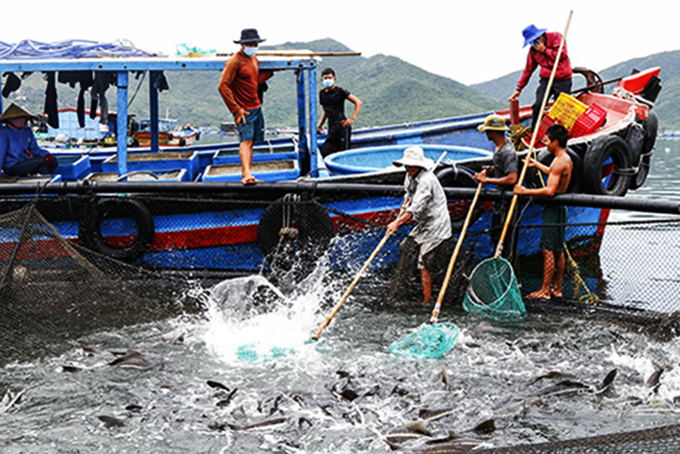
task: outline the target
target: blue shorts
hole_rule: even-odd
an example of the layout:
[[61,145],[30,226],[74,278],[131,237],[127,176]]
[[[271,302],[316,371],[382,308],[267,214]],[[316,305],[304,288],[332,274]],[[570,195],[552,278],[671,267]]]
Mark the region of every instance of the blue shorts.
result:
[[256,142],[260,142],[264,141],[264,119],[261,107],[247,111],[246,110],[245,119],[245,123],[241,123],[236,126],[239,133],[240,142],[249,141]]

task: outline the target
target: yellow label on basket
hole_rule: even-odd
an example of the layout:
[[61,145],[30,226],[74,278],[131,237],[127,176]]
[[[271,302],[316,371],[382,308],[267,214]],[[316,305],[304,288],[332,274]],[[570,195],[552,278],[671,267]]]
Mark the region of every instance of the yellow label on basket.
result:
[[569,130],[571,130],[577,118],[587,109],[587,105],[570,95],[565,93],[561,93],[549,112],[549,116]]

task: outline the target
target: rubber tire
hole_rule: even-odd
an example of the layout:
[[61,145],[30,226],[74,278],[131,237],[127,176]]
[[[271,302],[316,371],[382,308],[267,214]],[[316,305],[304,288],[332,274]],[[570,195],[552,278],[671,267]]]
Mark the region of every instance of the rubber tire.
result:
[[[570,148],[567,148],[567,153],[572,161],[573,166],[572,173],[569,184],[565,193],[575,193],[577,194],[582,192],[582,177],[581,179],[583,165],[582,160],[579,155]],[[538,161],[549,167],[554,159],[554,155],[544,148],[538,152]],[[535,178],[531,178],[539,185],[534,187],[543,187],[538,179],[538,175],[535,175]],[[533,171],[532,169],[528,169],[527,172]],[[536,174],[535,169],[532,173]]]
[[[334,233],[333,223],[325,208],[315,203],[302,203],[297,206],[301,208],[305,207],[309,209],[307,226],[304,230],[300,222],[301,214],[300,209],[293,208],[292,220],[297,221],[299,230],[298,238],[309,238],[310,244],[304,249],[304,259],[309,260],[316,260],[327,250]],[[268,257],[275,252],[279,243],[279,233],[281,229],[285,202],[283,198],[277,200],[265,209],[258,224],[257,233],[257,241],[263,256]]]
[[[148,251],[153,239],[155,231],[154,221],[149,211],[143,203],[137,200],[128,198],[100,198],[95,202],[88,215],[89,222],[85,221],[81,222],[78,234],[79,244],[97,252],[120,261],[131,262],[138,259]],[[105,240],[101,233],[101,225],[104,219],[112,217],[131,217],[137,225],[137,238],[129,245],[121,248],[113,246]]]
[[[628,175],[616,174],[617,170],[626,169],[630,169],[630,153],[627,144],[621,137],[612,134],[600,137],[593,141],[586,151],[583,161],[582,179],[584,192],[590,194],[624,197],[629,188],[632,175]],[[608,158],[612,159],[614,166],[614,171],[611,176],[609,187],[605,187],[601,176],[603,164]]]
[[[452,166],[443,168],[436,171],[435,175],[438,179],[444,188],[477,188],[478,182],[473,179],[473,172],[465,168]],[[464,212],[457,216],[451,216],[452,231],[456,232],[461,231],[469,210],[469,203]],[[478,202],[474,210],[470,220],[470,226],[474,224],[481,216],[484,210],[484,202]]]
[[630,189],[635,190],[641,187],[645,182],[649,173],[651,162],[652,154],[658,134],[658,118],[655,112],[649,112],[648,120],[643,120],[643,125],[645,134],[643,140],[641,152],[642,156],[642,160],[639,164],[639,168],[638,172],[631,180]]

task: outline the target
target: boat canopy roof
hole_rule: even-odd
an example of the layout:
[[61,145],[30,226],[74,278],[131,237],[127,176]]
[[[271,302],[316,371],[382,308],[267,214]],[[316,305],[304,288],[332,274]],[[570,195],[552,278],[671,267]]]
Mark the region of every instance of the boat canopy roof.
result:
[[[227,54],[211,57],[185,58],[159,56],[122,44],[108,44],[89,41],[66,41],[49,44],[26,40],[13,45],[0,42],[0,74],[18,72],[101,71],[117,72],[117,129],[124,132],[127,128],[128,81],[129,72],[149,71],[149,106],[152,138],[151,151],[158,151],[158,88],[156,82],[162,71],[221,71],[231,55]],[[318,169],[316,126],[317,120],[317,101],[316,70],[321,59],[319,55],[306,51],[288,51],[272,55],[258,55],[259,69],[264,70],[291,70],[296,72],[299,143],[300,152],[305,154],[311,173]],[[127,142],[124,136],[116,141],[120,176],[127,173]],[[0,111],[4,110],[0,97]],[[2,79],[0,79],[0,91],[2,88]],[[216,77],[215,86],[220,81]]]
[[11,44],[0,42],[0,59],[20,59],[79,58],[124,57],[144,57],[155,56],[156,54],[136,48],[129,42],[119,41],[112,43],[108,43],[84,40],[70,40],[51,43],[46,43],[30,40],[23,40],[17,43]]

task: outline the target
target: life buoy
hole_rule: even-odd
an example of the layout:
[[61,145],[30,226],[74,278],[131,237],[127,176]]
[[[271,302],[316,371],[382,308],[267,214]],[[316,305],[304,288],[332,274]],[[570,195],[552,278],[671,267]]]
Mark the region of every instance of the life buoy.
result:
[[[582,177],[581,179],[583,165],[580,156],[570,148],[567,148],[566,151],[571,160],[573,165],[571,177],[567,188],[566,193],[582,193]],[[552,163],[554,159],[554,155],[544,148],[539,151],[537,155],[538,161],[549,167]],[[528,169],[527,174],[527,178],[531,175],[532,186],[529,187],[539,188],[543,186],[538,179],[541,178],[537,170]]]
[[[454,166],[439,169],[434,173],[443,187],[458,188],[476,188],[478,183],[473,177],[472,171],[462,167]],[[462,229],[472,200],[458,200],[447,203],[451,216],[452,231],[457,232]],[[469,225],[473,225],[479,218],[483,212],[484,208],[484,203],[478,203],[473,211]]]
[[334,234],[333,223],[327,211],[322,206],[312,202],[299,202],[290,197],[285,197],[275,201],[265,209],[258,224],[257,233],[257,241],[263,256],[271,258],[275,255],[282,255],[286,258],[285,262],[290,262],[291,255],[301,254],[301,258],[312,261],[318,259],[327,249]]
[[[153,219],[149,211],[143,203],[137,200],[129,198],[101,198],[96,201],[89,211],[86,219],[80,222],[78,236],[79,244],[107,256],[126,262],[131,262],[141,257],[149,248],[153,240],[155,229]],[[108,241],[102,234],[101,230],[102,222],[106,219],[124,219],[131,218],[136,225],[137,234],[132,236],[133,240],[118,243]]]
[[647,119],[642,121],[644,136],[643,138],[638,161],[633,161],[633,165],[637,165],[638,169],[637,173],[631,180],[630,189],[635,190],[641,187],[644,183],[649,173],[652,155],[658,132],[658,116],[653,112],[649,112],[649,115]]
[[595,139],[588,148],[583,159],[582,181],[584,192],[591,194],[614,196],[625,196],[629,188],[631,179],[633,175],[630,163],[630,152],[627,144],[621,137],[610,134]]

